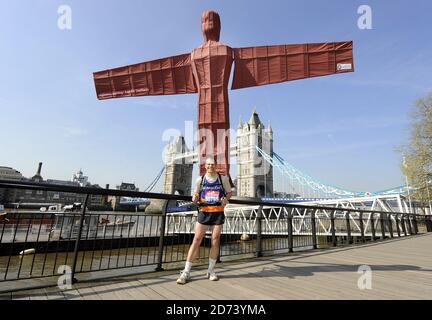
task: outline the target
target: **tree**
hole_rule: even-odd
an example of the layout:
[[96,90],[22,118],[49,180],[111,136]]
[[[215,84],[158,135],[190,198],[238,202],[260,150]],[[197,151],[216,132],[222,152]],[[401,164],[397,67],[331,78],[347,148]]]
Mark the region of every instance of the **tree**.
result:
[[402,147],[403,159],[401,165],[401,170],[408,180],[409,186],[413,188],[412,196],[421,201],[430,201],[432,194],[432,165],[432,92],[425,97],[418,100],[413,107],[413,109],[410,113],[411,121],[410,137],[408,145]]

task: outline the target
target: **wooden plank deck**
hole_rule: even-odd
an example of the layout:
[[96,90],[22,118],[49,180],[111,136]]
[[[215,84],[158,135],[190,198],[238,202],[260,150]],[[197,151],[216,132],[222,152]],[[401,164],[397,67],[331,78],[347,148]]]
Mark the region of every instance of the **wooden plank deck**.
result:
[[[132,300],[198,300],[202,299],[225,300],[314,299],[432,299],[432,233],[406,238],[397,238],[380,242],[333,249],[320,250],[221,263],[216,266],[221,281],[213,282],[205,278],[205,266],[193,268],[191,281],[185,285],[177,285],[175,281],[178,276],[179,271],[167,271],[124,277],[113,280],[102,280],[76,284],[73,290],[61,291],[55,287],[30,291],[23,291],[1,295],[0,299],[35,299]],[[368,265],[372,270],[372,289],[360,290],[357,285],[360,275],[357,268],[362,265]]]

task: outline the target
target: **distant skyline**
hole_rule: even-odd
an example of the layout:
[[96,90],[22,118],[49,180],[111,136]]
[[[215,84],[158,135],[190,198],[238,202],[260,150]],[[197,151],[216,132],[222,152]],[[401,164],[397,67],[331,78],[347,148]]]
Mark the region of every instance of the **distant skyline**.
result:
[[[346,189],[361,191],[381,190],[404,184],[404,179],[399,167],[401,156],[394,150],[409,139],[409,113],[415,101],[432,91],[432,44],[430,40],[432,2],[427,0],[407,1],[287,1],[191,1],[97,0],[90,1],[68,0],[62,1],[0,0],[0,31],[2,71],[0,75],[0,110],[2,139],[0,145],[0,166],[14,167],[27,177],[35,175],[39,161],[44,163],[42,175],[45,179],[69,179],[81,168],[92,183],[114,187],[122,182],[134,182],[142,190],[149,185],[163,166],[162,153],[166,143],[161,137],[170,129],[185,130],[185,121],[192,121],[195,129],[197,114],[197,95],[142,97],[97,101],[92,75],[96,71],[188,52],[202,43],[200,20],[202,10],[213,9],[219,12],[222,24],[221,41],[232,47],[353,40],[355,72],[239,90],[230,91],[230,125],[235,130],[240,116],[247,122],[255,105],[264,124],[271,122],[274,133],[274,150],[292,165],[313,177]],[[359,18],[358,7],[365,4],[372,8],[372,30],[360,30],[357,24]],[[72,11],[72,30],[61,30],[58,26],[60,5],[68,5]],[[280,174],[275,170],[275,190],[280,190]],[[160,182],[156,191],[163,187]]]

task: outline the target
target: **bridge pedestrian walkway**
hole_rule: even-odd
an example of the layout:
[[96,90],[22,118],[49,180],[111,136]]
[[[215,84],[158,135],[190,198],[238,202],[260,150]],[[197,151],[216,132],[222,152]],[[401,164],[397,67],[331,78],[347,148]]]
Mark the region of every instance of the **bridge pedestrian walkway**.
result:
[[[176,281],[179,271],[167,271],[75,284],[72,290],[62,291],[56,287],[2,294],[0,299],[41,299],[116,300],[123,299],[166,300],[184,300],[199,299],[221,300],[252,299],[256,300],[281,299],[432,299],[432,233],[405,238],[397,238],[381,242],[281,255],[226,262],[217,265],[217,270],[220,277],[220,281],[212,282],[205,278],[206,266],[193,268],[191,281],[184,285],[177,285]],[[363,275],[357,271],[360,265],[369,265],[372,271],[372,288],[361,290],[358,286],[359,278]]]

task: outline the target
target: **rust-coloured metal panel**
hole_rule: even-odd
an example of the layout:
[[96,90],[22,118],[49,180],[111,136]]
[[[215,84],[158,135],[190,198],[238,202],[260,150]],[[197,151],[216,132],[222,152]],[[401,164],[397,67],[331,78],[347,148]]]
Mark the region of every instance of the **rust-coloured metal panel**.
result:
[[229,175],[229,136],[224,136],[229,133],[230,124],[229,117],[228,85],[231,68],[233,60],[231,48],[217,41],[210,40],[203,45],[193,50],[191,57],[192,63],[192,68],[199,94],[198,111],[199,161],[201,175],[205,173],[205,157],[213,157],[216,161],[216,170],[224,175]]
[[96,72],[94,74],[95,85],[98,99],[105,99],[136,96],[159,95],[179,94],[188,93],[196,93],[197,89],[194,83],[191,65],[190,54],[181,54],[183,55],[174,56],[127,66]]
[[354,71],[353,54],[353,44],[351,40],[344,42],[334,42],[303,44],[280,45],[240,48],[233,49],[235,62],[234,77],[232,85],[232,89],[237,89],[295,80],[313,77]]
[[219,41],[221,27],[220,16],[215,11],[205,11],[201,18],[201,28],[205,43],[190,53],[93,73],[98,99],[105,99],[136,96],[198,93],[198,115],[200,175],[205,173],[205,157],[214,157],[217,161],[216,171],[229,176],[229,116],[228,83],[233,60],[235,60],[235,67],[232,89],[236,89],[339,73],[354,71],[353,56],[353,45],[352,41],[251,47],[233,49]]

